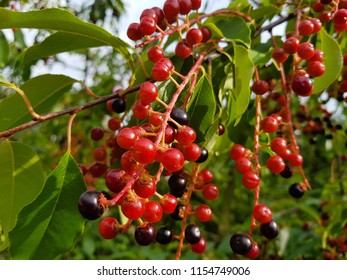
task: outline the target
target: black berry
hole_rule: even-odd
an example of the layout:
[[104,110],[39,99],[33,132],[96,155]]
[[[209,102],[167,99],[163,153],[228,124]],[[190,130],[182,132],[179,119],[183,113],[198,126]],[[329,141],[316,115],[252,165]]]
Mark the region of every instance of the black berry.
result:
[[292,166],[288,163],[286,163],[285,166],[284,170],[279,174],[282,176],[282,177],[287,179],[292,177],[293,175],[293,170]]
[[237,233],[239,234],[234,234],[230,239],[230,246],[233,251],[237,254],[244,255],[248,254],[251,251],[252,247],[252,240],[245,234]]
[[156,234],[156,230],[153,224],[149,223],[143,226],[139,226],[136,230],[134,234],[135,239],[138,244],[142,246],[147,246],[151,244],[155,240]]
[[157,232],[156,237],[156,241],[161,244],[164,245],[169,244],[172,240],[173,236],[172,229],[168,227],[162,226],[162,228],[161,226]]
[[289,191],[288,189],[290,195],[295,198],[301,198],[304,194],[304,190],[301,188],[299,183],[295,183],[291,185],[290,184]]
[[112,108],[114,112],[118,113],[122,113],[125,112],[126,108],[126,101],[122,98],[118,98],[120,97],[116,98],[115,98],[112,104]]
[[201,235],[200,230],[198,226],[193,224],[191,224],[187,226],[185,230],[185,239],[188,243],[193,244],[195,244],[199,242],[201,238]]
[[100,196],[100,192],[92,190],[91,191],[87,191],[81,194],[81,195],[79,199],[78,206],[80,212],[83,217],[89,220],[94,220],[100,217],[104,212],[104,208],[99,202]]
[[201,148],[201,154],[199,158],[194,162],[198,163],[201,163],[206,161],[208,157],[208,150],[207,152],[206,148],[202,147],[204,148]]
[[171,175],[168,182],[170,189],[170,193],[176,197],[181,197],[184,193],[186,189],[187,182],[186,179],[178,174],[175,173]]
[[260,228],[261,234],[267,238],[268,239],[273,239],[277,237],[279,233],[279,229],[277,223],[273,220],[271,220],[271,221],[267,223],[261,224]]
[[180,205],[177,205],[173,213],[170,214],[170,217],[174,220],[182,220],[182,215],[185,210],[185,207],[186,206],[178,204]]
[[[188,125],[189,121],[189,118],[187,112],[184,110],[183,109],[174,107],[170,115],[171,118],[175,121],[181,125]],[[177,128],[177,127],[174,123],[170,122],[169,123],[172,127]]]

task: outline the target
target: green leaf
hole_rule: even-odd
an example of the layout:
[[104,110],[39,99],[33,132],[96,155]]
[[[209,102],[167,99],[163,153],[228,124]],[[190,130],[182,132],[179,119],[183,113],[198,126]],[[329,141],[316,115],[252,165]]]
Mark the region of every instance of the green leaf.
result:
[[[71,88],[72,84],[78,81],[67,76],[61,75],[53,75],[48,74],[39,76],[33,78],[24,83],[21,87],[31,102],[36,112],[40,113],[47,113],[57,102],[61,98],[63,93],[67,91]],[[13,94],[0,102],[0,132],[24,123],[32,119],[24,102],[18,94]]]
[[1,192],[0,201],[0,224],[5,235],[6,240],[4,245],[0,247],[0,251],[8,246],[7,233],[14,227],[17,216],[23,207],[34,200],[41,190],[43,186],[44,181],[42,165],[39,157],[29,146],[16,142],[6,140],[0,143],[0,188]]
[[12,84],[1,74],[0,75],[0,86],[3,86],[10,87],[14,85]]
[[260,43],[255,46],[251,49],[249,54],[255,66],[262,65],[266,64],[267,63],[271,60],[272,56],[272,52],[273,50],[271,41],[270,41],[266,43]]
[[210,38],[219,38],[219,39],[224,37],[223,33],[222,32],[215,24],[211,22],[207,22],[204,26],[209,28],[212,32],[212,37]]
[[238,17],[232,17],[217,22],[216,25],[221,31],[226,39],[231,40],[233,40],[241,42],[247,46],[248,47],[250,47],[251,41],[251,30],[249,27],[242,18]]
[[10,254],[13,259],[53,259],[72,248],[76,240],[83,230],[85,221],[79,213],[77,205],[80,194],[86,190],[85,182],[77,164],[69,153],[66,153],[57,167],[49,176],[46,181],[43,189],[39,196],[30,204],[23,208],[18,217],[17,223],[14,229],[9,233],[10,241]]
[[0,67],[4,67],[6,64],[9,58],[9,47],[8,42],[3,32],[1,30],[0,33]]
[[[29,28],[53,30],[71,34],[65,36],[64,40],[71,38],[72,41],[68,44],[69,50],[60,43],[53,45],[58,37],[64,34],[59,34],[46,42],[44,46],[49,49],[45,51],[52,54],[64,51],[80,49],[81,47],[88,48],[92,44],[93,46],[98,45],[111,46],[122,55],[127,61],[132,71],[134,72],[135,66],[131,55],[129,51],[129,45],[117,37],[111,34],[102,28],[94,24],[82,21],[72,13],[66,10],[57,8],[45,9],[37,11],[21,12],[17,12],[6,9],[0,8],[0,18],[2,19],[0,23],[0,29],[13,28]],[[37,47],[33,52],[37,55]],[[30,61],[30,55],[26,59]]]
[[205,137],[204,136],[209,128],[210,128],[213,122],[214,115],[216,103],[211,82],[204,74],[199,80],[195,88],[192,96],[187,106],[187,111],[190,118],[190,122],[189,124],[197,133],[197,137],[196,142],[201,143],[205,141]]
[[250,14],[251,18],[257,21],[258,20],[264,21],[266,20],[270,20],[276,15],[280,14],[281,10],[278,8],[272,5],[269,5],[265,6],[259,7],[256,9],[252,10]]
[[326,89],[336,80],[339,75],[343,65],[343,58],[341,49],[337,41],[332,38],[326,31],[324,28],[319,32],[320,46],[317,47],[322,50],[324,54],[324,64],[326,68],[325,73],[320,77],[314,79],[314,89],[313,93],[320,93]]
[[235,84],[235,88],[232,92],[229,97],[228,105],[229,109],[229,120],[228,124],[234,122],[235,127],[240,120],[243,114],[246,110],[249,103],[250,97],[250,83],[253,76],[254,66],[253,62],[249,56],[248,50],[244,47],[240,45],[234,44],[234,71],[235,78],[234,80]]

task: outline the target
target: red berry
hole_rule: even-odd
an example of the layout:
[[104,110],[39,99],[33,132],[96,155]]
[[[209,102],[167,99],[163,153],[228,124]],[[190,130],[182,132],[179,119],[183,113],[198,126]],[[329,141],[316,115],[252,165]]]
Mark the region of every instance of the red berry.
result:
[[313,56],[308,60],[313,61],[318,61],[323,62],[324,60],[324,55],[323,51],[316,49],[315,48]]
[[151,9],[155,11],[157,19],[157,23],[158,22],[164,19],[165,18],[164,13],[162,9],[158,7],[152,7]]
[[318,13],[323,11],[324,9],[324,5],[319,1],[321,0],[318,0],[314,3],[313,3],[312,7],[314,11]]
[[128,28],[127,33],[128,38],[134,41],[135,41],[139,40],[143,38],[143,34],[139,31],[139,23],[131,23]]
[[192,5],[191,0],[178,0],[180,7],[180,14],[185,15],[187,15],[192,9]]
[[243,186],[247,188],[248,189],[254,189],[258,187],[260,183],[260,179],[258,175],[254,172],[253,171],[249,171],[245,173],[244,173],[242,178],[242,182]]
[[196,138],[196,133],[194,129],[188,126],[184,125],[178,129],[176,136],[176,140],[177,140],[179,145],[186,146],[194,142]]
[[253,84],[251,90],[257,95],[262,95],[269,91],[269,85],[266,81],[262,80],[255,80]]
[[277,131],[279,126],[279,124],[276,118],[269,116],[267,116],[262,120],[261,125],[262,130],[267,133],[273,133]]
[[118,232],[118,230],[116,226],[117,225],[117,221],[115,218],[111,217],[107,217],[100,221],[99,225],[98,230],[101,236],[106,239],[110,239],[115,238]]
[[198,242],[194,244],[190,244],[191,246],[192,251],[197,254],[201,254],[205,252],[206,248],[206,241],[202,236]]
[[310,20],[313,24],[314,25],[313,34],[314,34],[318,33],[321,29],[322,28],[322,24],[320,20],[317,18],[311,18]]
[[202,169],[200,172],[200,176],[201,174],[204,183],[208,183],[212,181],[213,179],[213,173],[209,170],[205,168],[206,169]]
[[297,52],[298,48],[300,43],[298,38],[294,37],[289,37],[283,44],[283,48],[284,52],[288,53],[289,54],[293,54]]
[[118,118],[110,118],[108,121],[108,126],[110,130],[114,131],[118,130],[121,126],[121,120]]
[[307,36],[312,34],[314,29],[314,27],[313,23],[309,20],[304,20],[300,22],[298,27],[299,33],[302,36]]
[[185,160],[192,162],[194,162],[199,159],[199,158],[201,155],[201,149],[197,144],[193,143],[190,144],[182,148],[182,152],[184,156]]
[[144,212],[144,203],[142,199],[137,197],[133,198],[126,197],[122,202],[121,207],[121,209],[123,213],[128,219],[135,220],[141,218]]
[[137,100],[134,105],[133,109],[132,110],[135,118],[142,120],[147,118],[148,114],[148,111],[150,107],[150,105],[144,104],[141,100]]
[[130,174],[136,170],[139,166],[138,162],[135,161],[132,156],[132,151],[126,151],[121,157],[121,165],[124,170],[128,173]]
[[200,8],[201,6],[201,4],[202,0],[191,0],[192,5],[192,9],[196,10]]
[[242,174],[252,170],[252,163],[248,158],[244,157],[242,158],[241,158],[236,161],[236,165],[235,167],[236,171]]
[[140,20],[144,17],[149,17],[153,18],[157,23],[158,19],[158,16],[155,10],[153,9],[147,9],[143,10],[143,11],[140,16]]
[[155,194],[156,190],[156,185],[152,177],[148,176],[143,176],[145,177],[141,177],[134,183],[134,187],[133,188],[136,194],[142,198],[149,198],[153,196]]
[[300,44],[298,50],[298,54],[300,57],[301,58],[307,60],[311,58],[314,54],[314,45],[309,42],[305,42]]
[[149,117],[149,120],[150,124],[151,124],[156,127],[161,125],[163,121],[163,115],[159,113],[156,113],[152,112]]
[[212,212],[211,208],[208,205],[202,204],[195,209],[195,215],[200,222],[204,222],[203,223],[208,221],[211,220],[212,216]]
[[178,1],[176,0],[168,0],[166,1],[165,2],[163,8],[164,13],[166,18],[169,22],[169,23],[173,22],[176,18],[180,11],[180,5]]
[[161,155],[161,160],[163,165],[166,170],[170,172],[174,172],[178,171],[182,169],[184,165],[184,156],[182,153],[182,152],[175,148],[171,148],[167,150]]
[[292,167],[301,166],[303,163],[303,158],[300,154],[292,153],[288,155],[287,159]]
[[162,206],[163,212],[166,214],[170,214],[174,212],[177,206],[177,198],[170,194],[165,194],[161,200],[160,199],[160,203]]
[[173,142],[176,136],[176,129],[172,128],[174,127],[168,125],[165,130],[165,143],[167,143],[168,144]]
[[181,58],[185,58],[184,59],[189,57],[192,51],[192,46],[185,41],[181,41],[176,45],[175,52],[176,55]]
[[155,101],[158,95],[158,88],[153,83],[149,82],[144,82],[143,84],[142,82],[139,92],[139,96],[143,105],[147,105]]
[[148,51],[147,55],[149,60],[153,62],[156,62],[163,58],[164,58],[164,52],[162,48],[156,45],[153,45]]
[[347,66],[347,54],[344,54],[343,59],[343,65],[346,66]]
[[189,29],[186,35],[186,39],[188,44],[193,45],[200,43],[203,39],[203,34],[201,30],[197,28],[192,28],[190,29]]
[[107,188],[111,191],[115,193],[119,193],[124,187],[126,185],[127,177],[126,173],[124,170],[116,169],[112,169],[106,174],[105,179],[105,181]]
[[152,69],[152,76],[155,81],[163,81],[169,78],[170,75],[172,70],[170,70],[170,66],[166,58],[163,58],[161,59],[155,63]]
[[322,62],[318,61],[311,61],[308,65],[307,70],[308,74],[312,77],[318,77],[322,76],[325,72],[325,66]]
[[268,168],[272,173],[277,174],[282,172],[285,168],[285,163],[282,157],[281,157],[277,155],[273,155],[268,158],[266,164]]
[[279,155],[286,153],[287,149],[287,143],[285,139],[283,138],[275,138],[270,142],[270,146],[272,150],[273,151]]
[[163,212],[163,210],[160,204],[161,203],[159,203],[155,201],[151,200],[145,203],[145,209],[143,214],[143,218],[148,222],[153,223],[159,222],[162,218]]
[[254,240],[252,243],[252,247],[249,253],[245,254],[245,258],[246,257],[250,259],[254,259],[258,257],[259,253],[259,246]]
[[214,200],[218,197],[219,193],[219,190],[217,186],[213,184],[208,184],[203,188],[202,193],[205,199],[210,200]]
[[103,147],[99,147],[95,149],[94,148],[93,155],[94,159],[98,161],[104,161],[107,157],[107,152],[105,148]]
[[212,31],[207,27],[203,26],[205,27],[202,27],[200,28],[202,32],[203,36],[202,42],[204,43],[211,39],[212,35]]
[[326,23],[330,21],[331,20],[331,16],[330,12],[326,11],[324,11],[320,14],[319,18],[322,23]]
[[241,158],[245,157],[247,151],[245,147],[239,144],[234,144],[232,148],[231,147],[230,155],[229,153],[230,158],[236,161]]
[[278,63],[282,63],[286,61],[288,57],[288,54],[284,52],[285,51],[281,48],[278,48],[274,50],[272,56]]
[[119,132],[116,139],[119,146],[124,149],[130,149],[134,144],[137,139],[137,135],[136,135],[134,130],[130,128],[124,128],[119,131]]
[[156,155],[156,148],[153,142],[150,140],[146,138],[142,138],[135,141],[132,151],[132,155],[135,160],[142,164],[148,164],[152,163],[155,159]]
[[253,217],[259,222],[263,224],[263,223],[267,223],[271,221],[272,219],[272,213],[269,207],[263,204],[259,204],[255,206],[253,210]]
[[91,136],[92,140],[97,141],[101,140],[104,136],[104,132],[102,128],[98,127],[94,127],[91,131]]
[[347,30],[347,22],[344,24],[334,24],[334,30],[337,32],[343,32]]
[[333,20],[336,25],[343,25],[347,23],[347,9],[339,9],[341,10],[337,10],[333,16]]
[[99,177],[103,176],[106,172],[107,170],[107,166],[105,164],[96,162],[90,165],[88,170],[90,174],[92,174],[93,177]]
[[147,16],[144,16],[141,20],[138,28],[139,32],[145,35],[152,35],[156,30],[156,20],[151,17]]
[[296,75],[293,80],[292,83],[292,90],[297,94],[301,96],[308,96],[312,94],[313,90],[313,85],[311,80],[309,77],[301,75]]

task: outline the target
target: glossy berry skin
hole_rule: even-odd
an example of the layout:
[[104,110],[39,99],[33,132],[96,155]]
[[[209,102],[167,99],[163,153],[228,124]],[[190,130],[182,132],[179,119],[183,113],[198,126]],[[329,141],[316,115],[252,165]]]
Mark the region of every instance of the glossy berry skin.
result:
[[267,238],[268,239],[273,239],[277,237],[279,233],[279,229],[277,223],[273,220],[269,221],[271,222],[261,224],[260,229],[261,234]]
[[300,154],[294,153],[290,154],[289,154],[287,159],[292,167],[294,167],[301,166],[303,163],[303,158]]
[[320,20],[317,18],[311,18],[310,20],[313,24],[314,25],[313,34],[314,34],[318,33],[321,29],[322,28],[322,24]]
[[244,234],[238,233],[239,234],[234,234],[230,239],[230,246],[234,253],[242,255],[246,255],[247,254],[251,251],[252,247],[252,241],[248,236]]
[[176,173],[175,173],[171,175],[168,181],[168,184],[170,188],[170,190],[180,191],[184,191],[186,189],[187,183],[186,179],[182,176]]
[[269,207],[263,204],[258,204],[254,207],[253,212],[253,217],[259,222],[263,224],[263,223],[267,223],[271,221],[272,217],[272,213]]
[[203,34],[201,30],[197,28],[193,28],[189,29],[186,35],[186,39],[187,43],[193,46],[193,45],[198,44],[203,40]]
[[250,252],[246,254],[245,253],[245,257],[249,258],[250,259],[254,259],[258,257],[259,253],[260,249],[259,251],[259,246],[257,242],[253,241],[252,246],[252,248]]
[[98,127],[94,127],[91,131],[90,133],[91,137],[92,140],[97,141],[101,140],[104,136],[104,132],[102,128]]
[[180,7],[180,14],[183,15],[187,15],[192,9],[192,5],[191,0],[178,0]]
[[160,221],[162,219],[163,211],[161,206],[160,203],[152,200],[151,200],[145,203],[145,209],[143,214],[143,218],[148,222],[152,223],[156,223]]
[[143,34],[139,31],[139,23],[131,23],[128,28],[127,30],[127,34],[128,38],[134,41],[135,41],[139,40],[143,38]]
[[145,35],[152,35],[156,30],[156,21],[154,18],[147,16],[143,16],[140,22],[139,29],[138,27],[139,32]]
[[156,235],[156,241],[160,244],[164,245],[168,244],[172,241],[173,237],[173,233],[171,228],[164,226],[163,226],[159,228]]
[[99,147],[93,150],[93,156],[95,160],[100,161],[104,161],[107,157],[107,152],[105,148],[103,147]]
[[194,161],[197,163],[202,163],[206,161],[208,157],[208,153],[207,149],[203,147],[202,149],[201,147],[201,153],[198,159]]
[[287,150],[287,143],[285,139],[283,138],[277,137],[279,138],[274,138],[270,143],[271,150],[280,155],[284,154]]
[[284,52],[283,48],[278,48],[274,50],[272,56],[278,63],[282,63],[286,61],[288,57],[288,54]]
[[277,155],[273,155],[268,158],[266,163],[267,167],[272,173],[277,174],[282,172],[285,168],[285,163],[282,157],[281,157]]
[[252,170],[252,163],[248,158],[244,157],[242,158],[241,158],[236,161],[236,165],[235,167],[236,171],[242,174]]
[[[175,121],[181,125],[188,125],[189,121],[189,119],[188,115],[186,111],[180,108],[175,107],[172,110],[171,114],[170,112],[170,118],[171,118]],[[173,123],[169,121],[169,123],[172,127],[177,128],[177,126]]]
[[322,23],[326,23],[330,21],[331,19],[331,13],[327,11],[323,11],[319,16],[319,18]]
[[172,214],[175,210],[177,206],[177,198],[170,194],[165,194],[161,200],[160,199],[160,203],[162,206],[163,212],[166,214]]
[[347,9],[341,9],[337,11],[336,11],[334,15],[333,16],[333,20],[335,25],[341,25],[346,24],[347,20]]
[[147,55],[149,60],[153,62],[156,62],[163,58],[164,58],[164,52],[162,48],[156,45],[153,45],[148,51]]
[[185,210],[185,206],[183,205],[177,205],[173,212],[170,215],[170,217],[174,220],[181,220],[183,219],[183,215]]
[[318,0],[314,3],[313,3],[312,7],[314,11],[318,13],[323,11],[324,9],[324,5],[319,1],[321,0]]
[[195,215],[199,221],[205,223],[203,222],[208,222],[212,217],[212,210],[209,206],[205,204],[200,204],[195,210]]
[[124,179],[126,175],[126,172],[123,170],[117,169],[113,169],[109,171],[108,172],[105,177],[105,182],[108,189],[115,193],[119,193],[124,187],[126,183]]
[[185,229],[185,240],[190,244],[194,244],[198,243],[201,237],[201,233],[199,228],[198,226],[194,224],[189,224]]
[[304,195],[305,191],[301,188],[299,183],[293,183],[295,184],[290,185],[289,190],[288,190],[290,195],[294,198],[300,198]]
[[149,17],[153,18],[156,21],[158,21],[158,16],[155,10],[153,9],[144,9],[141,14],[140,16],[140,20],[144,17],[148,16]]
[[280,174],[281,176],[282,177],[286,179],[291,178],[293,175],[293,170],[292,166],[288,163],[286,163],[285,168]]
[[209,170],[205,168],[206,169],[202,169],[200,172],[201,175],[203,179],[204,183],[208,183],[212,181],[213,179],[213,173]]
[[201,6],[201,4],[202,0],[191,0],[192,5],[192,9],[196,10],[200,8]]
[[201,149],[197,144],[193,143],[190,144],[182,148],[181,150],[184,156],[185,160],[192,162],[196,162],[199,158],[201,155]]
[[197,254],[201,254],[205,252],[206,248],[206,241],[202,236],[199,241],[200,242],[194,243],[196,244],[191,244],[191,248],[193,252]]
[[192,50],[192,46],[185,41],[180,41],[176,46],[175,50],[175,54],[179,57],[184,59],[188,58],[191,54]]
[[99,223],[98,230],[101,236],[105,239],[111,239],[115,238],[118,232],[117,228],[116,227],[117,221],[115,218],[111,217],[106,217],[108,218],[105,218]]
[[100,192],[92,190],[82,193],[79,198],[78,207],[80,214],[85,218],[89,220],[95,220],[102,216],[104,212],[104,208],[99,202],[100,196]]
[[130,128],[122,128],[124,129],[120,130],[117,136],[116,140],[119,146],[124,149],[128,149],[132,148],[134,144],[137,139],[137,136],[134,130]]
[[298,48],[298,54],[301,59],[303,59],[307,60],[311,58],[314,54],[314,45],[309,42],[303,42],[305,43],[301,43]]
[[291,84],[293,92],[299,95],[300,96],[308,96],[312,94],[313,90],[313,85],[312,81],[309,77],[302,75],[296,75],[293,79]]
[[182,169],[184,165],[184,156],[181,151],[175,148],[170,148],[164,152],[163,153],[161,156],[161,160],[164,167],[167,171],[172,172],[176,172]]
[[219,190],[217,186],[213,184],[208,184],[203,188],[202,193],[205,199],[210,200],[214,200],[218,197],[219,193]]
[[168,79],[171,74],[172,69],[170,68],[173,67],[169,64],[167,59],[166,58],[162,58],[155,63],[152,69],[152,76],[155,81],[163,81],[167,79]]
[[244,173],[242,178],[242,182],[243,186],[247,188],[248,189],[254,189],[258,187],[260,183],[260,179],[258,175],[254,172],[253,171],[249,171],[245,173]]
[[132,155],[134,159],[138,162],[142,164],[149,164],[153,162],[155,160],[156,156],[156,148],[153,142],[150,140],[146,138],[141,138],[137,140],[136,140],[133,147],[132,151]]
[[155,101],[158,95],[158,88],[153,83],[149,82],[146,82],[142,83],[139,91],[139,95],[141,102],[145,105],[147,105]]
[[126,101],[122,98],[121,98],[118,97],[113,100],[112,107],[113,111],[117,113],[121,113],[125,112],[126,108]]
[[245,147],[239,144],[234,144],[230,151],[229,156],[230,158],[236,161],[241,158],[245,157],[247,151]]
[[121,126],[121,120],[118,118],[110,118],[108,121],[108,128],[113,131],[114,131],[118,130]]
[[299,33],[302,36],[307,36],[312,34],[314,30],[314,26],[312,22],[309,20],[304,20],[300,22],[298,27]]
[[171,20],[175,20],[180,11],[180,5],[178,1],[176,0],[166,0],[164,4],[163,9],[166,19],[168,19],[169,23],[173,21]]
[[107,171],[107,167],[104,163],[94,162],[94,163],[90,165],[88,170],[90,174],[94,177],[99,177],[103,176],[106,172]]
[[156,229],[154,225],[150,223],[148,223],[143,226],[140,226],[136,229],[134,234],[135,240],[139,245],[143,246],[147,246],[154,242],[154,241],[156,237]]
[[169,125],[168,125],[165,130],[165,143],[171,143],[175,140],[176,134],[176,129]]
[[212,36],[212,32],[209,28],[204,26],[205,27],[202,27],[200,28],[202,32],[203,36],[202,42],[204,43],[210,40]]
[[279,126],[279,124],[276,118],[269,116],[267,116],[262,120],[261,125],[262,130],[267,133],[273,133],[277,131]]
[[325,66],[322,62],[318,61],[312,61],[308,64],[307,69],[307,71],[310,76],[313,77],[318,77],[322,76],[325,72]]
[[269,85],[266,81],[262,80],[256,80],[253,84],[251,90],[257,95],[262,95],[269,91]]
[[134,184],[134,188],[133,188],[136,194],[142,198],[149,198],[153,196],[155,194],[156,190],[156,185],[152,177],[148,176],[147,175],[145,179],[139,178]]
[[300,42],[298,38],[294,37],[289,37],[283,44],[283,48],[284,52],[288,53],[289,54],[293,54],[297,52]]
[[225,130],[225,128],[223,124],[219,124],[218,127],[218,135],[220,136],[224,134]]
[[196,133],[194,129],[188,126],[184,125],[178,129],[176,136],[176,140],[178,141],[179,145],[186,146],[194,142],[196,138]]
[[143,215],[144,211],[144,203],[142,199],[137,197],[132,199],[131,199],[127,197],[123,200],[121,205],[121,209],[123,213],[128,219],[135,220],[139,219]]
[[134,105],[132,109],[134,117],[140,120],[146,119],[148,115],[148,112],[150,108],[150,105],[143,104],[141,100],[137,100]]

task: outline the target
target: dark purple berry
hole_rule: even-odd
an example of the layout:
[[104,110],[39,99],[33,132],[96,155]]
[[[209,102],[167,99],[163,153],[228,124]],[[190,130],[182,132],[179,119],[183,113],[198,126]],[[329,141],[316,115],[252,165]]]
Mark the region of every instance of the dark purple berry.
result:
[[201,238],[201,235],[200,230],[198,226],[193,224],[191,224],[187,226],[185,230],[185,239],[188,243],[193,244],[195,244],[199,242]]
[[197,163],[201,163],[206,161],[208,157],[208,150],[207,152],[206,148],[202,147],[204,148],[201,148],[201,152],[200,156],[195,162]]
[[156,241],[161,244],[164,245],[168,244],[172,241],[173,237],[172,229],[168,227],[162,226],[162,228],[161,226],[157,232],[156,237]]
[[273,239],[277,237],[279,233],[279,229],[277,223],[273,220],[271,220],[271,221],[267,223],[261,224],[260,228],[261,234],[267,238],[268,239]]
[[295,198],[301,198],[304,194],[304,190],[301,188],[299,183],[295,183],[291,185],[290,184],[289,191],[288,189],[290,195]]
[[80,212],[83,217],[89,220],[93,220],[97,219],[102,216],[104,212],[104,208],[99,202],[100,196],[100,192],[92,190],[85,192],[81,194],[78,204],[78,208]]
[[126,101],[122,98],[116,97],[118,98],[115,98],[112,104],[112,108],[114,112],[119,113],[121,113],[125,112],[126,108]]
[[233,251],[237,254],[244,255],[248,254],[251,251],[252,247],[252,240],[245,234],[237,233],[239,234],[234,234],[230,239],[230,246]]
[[137,243],[142,246],[147,246],[151,244],[155,240],[156,234],[156,230],[153,224],[149,223],[143,226],[139,226],[135,231],[134,236]]

